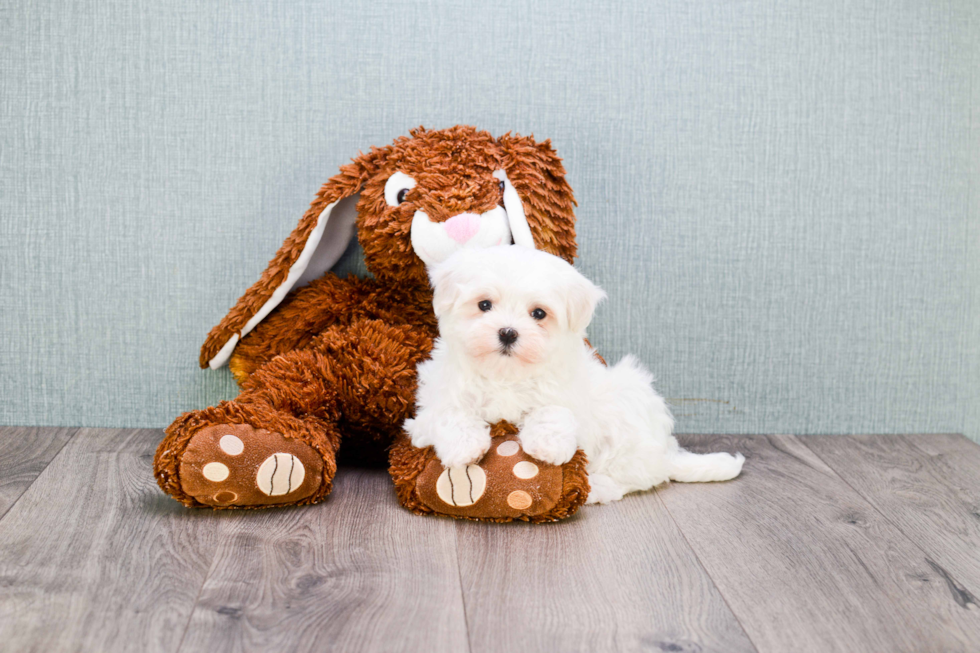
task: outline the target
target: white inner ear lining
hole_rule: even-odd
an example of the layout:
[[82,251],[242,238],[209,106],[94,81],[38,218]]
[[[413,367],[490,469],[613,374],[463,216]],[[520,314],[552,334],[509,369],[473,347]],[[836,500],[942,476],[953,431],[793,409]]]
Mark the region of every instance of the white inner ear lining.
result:
[[285,297],[304,273],[322,237],[333,208],[338,204],[339,200],[328,205],[320,214],[316,225],[308,237],[300,256],[289,269],[286,280],[274,291],[272,295],[252,318],[248,320],[240,332],[231,337],[208,363],[210,369],[218,369],[227,363],[240,339],[246,335],[260,323]]
[[493,177],[504,182],[504,207],[508,216],[508,220],[514,244],[525,246],[534,249],[535,245],[531,231],[527,221],[522,201],[516,190],[508,178],[505,171],[501,169],[494,172]]

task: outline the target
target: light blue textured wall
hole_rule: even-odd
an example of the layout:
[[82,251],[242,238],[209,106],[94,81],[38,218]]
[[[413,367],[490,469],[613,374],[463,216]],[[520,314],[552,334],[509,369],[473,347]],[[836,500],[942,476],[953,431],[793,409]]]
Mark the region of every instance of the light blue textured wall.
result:
[[738,2],[365,2],[4,2],[0,14],[0,423],[162,427],[181,411],[235,396],[229,373],[200,371],[195,363],[202,337],[260,272],[328,176],[362,148],[386,142],[420,124],[437,128],[465,122],[499,133],[511,130],[553,138],[579,199],[580,267],[608,290],[611,298],[599,311],[592,338],[608,358],[635,351],[654,371],[674,406],[681,431],[822,433],[962,431],[980,437],[980,7],[975,0],[884,2],[753,0]]

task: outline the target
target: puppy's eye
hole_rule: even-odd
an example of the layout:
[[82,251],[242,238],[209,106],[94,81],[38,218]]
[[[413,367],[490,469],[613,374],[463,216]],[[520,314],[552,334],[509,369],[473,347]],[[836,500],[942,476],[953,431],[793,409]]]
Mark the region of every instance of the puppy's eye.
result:
[[530,314],[535,320],[542,320],[547,317],[547,313],[543,309],[539,308],[535,308]]
[[498,185],[501,192],[503,192],[505,189],[505,182],[503,181],[499,181]]
[[404,202],[409,189],[405,188],[398,191],[396,196],[396,200],[399,205]]
[[489,300],[483,300],[478,303],[478,307],[482,312],[486,312],[491,310],[492,306],[492,302]]

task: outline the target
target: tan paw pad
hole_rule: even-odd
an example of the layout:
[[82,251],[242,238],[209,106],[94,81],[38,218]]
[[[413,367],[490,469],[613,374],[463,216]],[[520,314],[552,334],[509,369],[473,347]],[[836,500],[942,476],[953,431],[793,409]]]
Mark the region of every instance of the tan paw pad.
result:
[[524,510],[531,506],[532,500],[528,493],[520,490],[517,490],[510,493],[507,498],[507,502],[509,506],[517,510]]
[[239,497],[234,492],[226,491],[221,491],[213,496],[214,501],[220,504],[229,504],[235,501]]
[[530,479],[535,477],[539,473],[539,469],[537,465],[529,461],[521,461],[514,465],[512,470],[514,475],[518,478],[523,479]]
[[244,450],[244,444],[242,440],[234,435],[229,434],[221,437],[219,441],[219,445],[222,451],[229,455],[236,456],[241,454]]
[[256,484],[263,493],[270,496],[280,496],[288,494],[301,486],[305,476],[305,469],[298,457],[287,453],[277,452],[267,458],[259,468],[256,477]]
[[229,470],[227,466],[219,462],[211,462],[204,465],[202,472],[203,476],[208,480],[214,482],[221,482],[227,479],[229,475]]
[[509,457],[517,454],[520,450],[520,446],[517,441],[512,440],[508,440],[499,445],[496,450],[498,455],[505,457]]
[[454,506],[468,506],[472,505],[481,498],[486,488],[486,473],[477,465],[469,465],[444,470],[437,480],[436,489],[438,496],[444,503]]

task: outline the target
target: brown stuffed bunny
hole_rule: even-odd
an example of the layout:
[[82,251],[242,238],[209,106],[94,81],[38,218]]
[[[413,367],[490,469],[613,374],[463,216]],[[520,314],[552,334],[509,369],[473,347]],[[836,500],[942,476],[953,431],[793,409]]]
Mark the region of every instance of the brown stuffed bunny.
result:
[[[162,489],[189,507],[250,508],[316,503],[330,493],[339,448],[364,452],[391,450],[391,471],[401,503],[414,511],[477,519],[548,521],[571,515],[589,494],[583,453],[559,468],[537,462],[540,473],[533,479],[515,478],[512,463],[528,459],[515,440],[516,429],[505,422],[494,426],[494,447],[479,464],[445,471],[430,449],[415,449],[401,432],[402,421],[413,415],[417,364],[428,356],[437,332],[426,265],[446,259],[455,249],[511,242],[542,249],[571,261],[576,253],[572,192],[564,177],[564,168],[549,143],[509,134],[497,138],[471,127],[459,126],[433,132],[420,128],[388,145],[358,156],[325,184],[311,206],[260,278],[211,332],[201,350],[200,366],[216,368],[228,363],[242,390],[235,400],[184,414],[168,427],[155,457],[155,474]],[[372,279],[340,278],[329,272],[354,234],[354,223]]]

